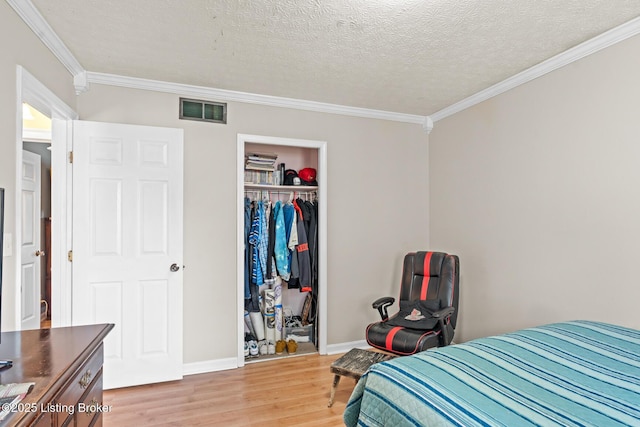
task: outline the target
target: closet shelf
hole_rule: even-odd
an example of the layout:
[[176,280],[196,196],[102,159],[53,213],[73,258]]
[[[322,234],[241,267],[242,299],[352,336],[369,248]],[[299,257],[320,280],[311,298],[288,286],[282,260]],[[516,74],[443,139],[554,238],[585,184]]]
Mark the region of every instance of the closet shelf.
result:
[[318,189],[318,186],[289,185],[279,185],[259,184],[245,183],[244,185],[245,189],[250,189],[278,191],[313,191]]

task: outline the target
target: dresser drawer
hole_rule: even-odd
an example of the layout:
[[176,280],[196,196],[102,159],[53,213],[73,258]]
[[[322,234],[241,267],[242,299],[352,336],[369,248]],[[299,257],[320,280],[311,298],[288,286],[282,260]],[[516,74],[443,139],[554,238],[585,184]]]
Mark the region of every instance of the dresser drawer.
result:
[[90,389],[83,399],[78,403],[76,417],[76,427],[88,427],[94,425],[94,421],[99,425],[101,425],[101,421],[103,408],[102,404],[103,388],[102,374],[101,373],[96,378]]
[[100,374],[103,363],[103,347],[101,344],[96,350],[82,366],[73,378],[69,382],[56,401],[65,408],[71,407],[75,407],[80,400],[82,396],[88,389],[96,377]]
[[40,414],[36,420],[30,427],[51,427],[53,424],[52,417],[51,413],[50,413],[45,412]]

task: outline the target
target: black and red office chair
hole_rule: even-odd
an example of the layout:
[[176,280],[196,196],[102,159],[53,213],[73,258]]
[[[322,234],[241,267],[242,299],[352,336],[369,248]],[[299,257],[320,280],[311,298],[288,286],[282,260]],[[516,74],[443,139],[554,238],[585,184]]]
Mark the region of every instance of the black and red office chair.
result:
[[371,305],[380,312],[382,320],[367,327],[366,334],[367,341],[371,346],[400,355],[410,355],[430,348],[449,345],[453,338],[458,313],[459,261],[457,256],[439,252],[413,252],[405,255],[402,275],[399,302],[400,311],[390,317],[386,309],[396,301],[393,297],[382,297]]

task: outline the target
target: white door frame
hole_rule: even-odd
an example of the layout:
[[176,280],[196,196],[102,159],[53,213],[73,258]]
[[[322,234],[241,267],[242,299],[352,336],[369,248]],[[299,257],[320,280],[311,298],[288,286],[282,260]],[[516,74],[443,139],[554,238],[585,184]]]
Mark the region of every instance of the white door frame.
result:
[[327,142],[323,141],[285,138],[243,134],[238,134],[237,139],[237,206],[236,210],[237,232],[236,258],[237,262],[237,313],[236,317],[237,327],[237,363],[238,367],[244,366],[244,246],[244,177],[245,143],[276,145],[318,149],[318,198],[319,202],[318,223],[318,287],[318,302],[319,326],[318,349],[320,354],[327,354],[327,230]]
[[[52,260],[52,327],[71,326],[71,266],[67,259],[67,253],[70,247],[71,238],[71,177],[67,154],[71,149],[71,120],[78,119],[78,114],[24,68],[18,65],[16,74],[17,78],[16,115],[16,165],[15,204],[15,226],[13,242],[21,242],[21,173],[23,136],[22,102],[26,102],[52,119],[52,138],[51,142],[52,160],[52,248],[51,252]],[[20,299],[20,278],[21,255],[18,246],[14,245],[15,266],[16,276],[15,280],[14,325],[7,325],[7,330],[19,329],[21,316]]]

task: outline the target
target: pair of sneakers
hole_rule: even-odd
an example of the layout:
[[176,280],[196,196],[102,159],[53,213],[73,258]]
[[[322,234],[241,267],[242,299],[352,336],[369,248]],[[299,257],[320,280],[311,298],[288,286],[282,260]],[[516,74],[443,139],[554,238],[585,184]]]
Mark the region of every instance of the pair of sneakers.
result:
[[259,349],[257,341],[254,340],[244,341],[244,356],[247,357],[257,357],[259,353]]
[[275,343],[272,342],[274,341],[264,341],[264,340],[259,343],[259,351],[260,355],[271,355],[276,354],[276,347]]

